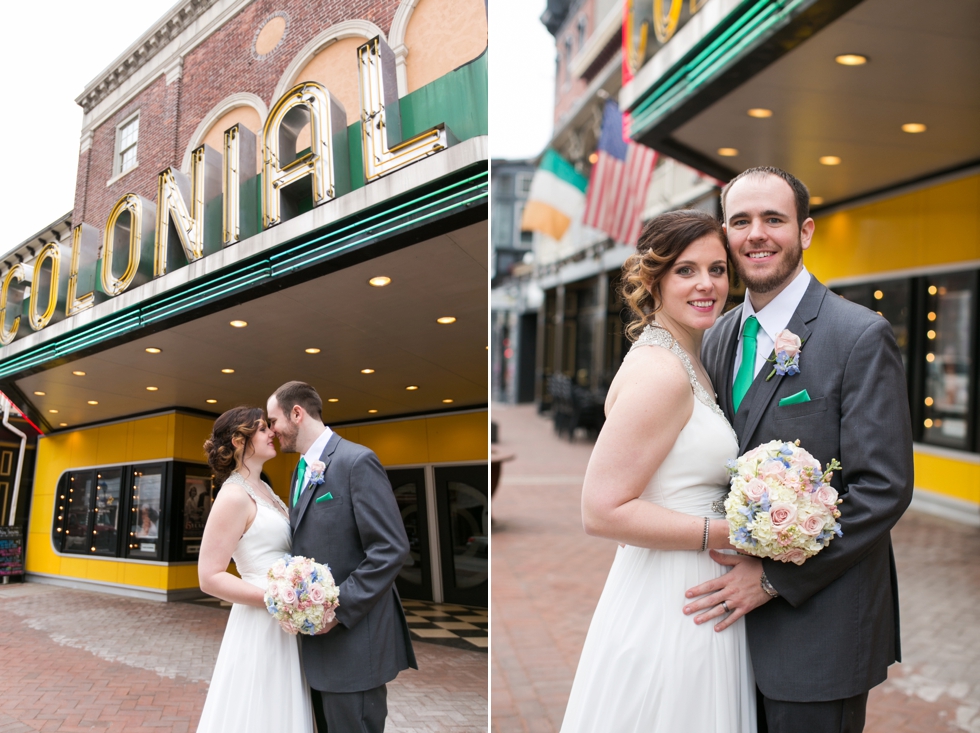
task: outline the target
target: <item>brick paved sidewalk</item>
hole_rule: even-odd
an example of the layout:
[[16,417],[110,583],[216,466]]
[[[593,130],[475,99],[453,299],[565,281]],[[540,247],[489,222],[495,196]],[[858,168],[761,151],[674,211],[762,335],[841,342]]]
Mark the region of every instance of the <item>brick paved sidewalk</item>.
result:
[[[491,691],[491,729],[496,733],[558,731],[584,638],[615,551],[615,543],[585,535],[580,524],[580,488],[592,446],[583,436],[573,444],[555,437],[549,420],[536,414],[533,406],[492,405],[493,420],[499,425],[501,448],[518,456],[505,466],[492,508]],[[866,733],[980,732],[980,530],[911,511],[904,516],[893,533],[899,575],[904,663],[891,667],[888,681],[871,691]]]
[[[228,614],[226,610],[180,603],[158,603],[34,584],[0,585],[0,733],[101,731],[135,733],[191,733],[195,732]],[[415,646],[420,670],[407,670],[388,686],[388,733],[467,733],[487,730],[487,654],[418,642]]]

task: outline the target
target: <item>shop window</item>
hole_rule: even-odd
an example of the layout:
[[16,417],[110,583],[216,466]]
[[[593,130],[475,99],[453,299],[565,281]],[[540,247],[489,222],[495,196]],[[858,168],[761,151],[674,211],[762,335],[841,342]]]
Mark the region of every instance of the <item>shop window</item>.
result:
[[163,544],[161,513],[165,475],[165,466],[161,464],[134,466],[130,488],[130,510],[128,526],[127,551],[126,556],[147,559],[161,559]]
[[114,170],[114,175],[118,176],[137,166],[137,149],[139,126],[139,113],[125,120],[117,129],[116,140],[116,152]]
[[924,368],[925,372],[923,426],[922,441],[929,443],[963,449],[971,448],[975,416],[971,406],[975,380],[974,343],[977,279],[973,271],[926,277],[925,314]]
[[203,532],[215,495],[214,477],[212,472],[207,466],[177,465],[174,471],[174,485],[181,516],[177,525],[180,529],[179,542],[179,559],[185,561],[198,559]]

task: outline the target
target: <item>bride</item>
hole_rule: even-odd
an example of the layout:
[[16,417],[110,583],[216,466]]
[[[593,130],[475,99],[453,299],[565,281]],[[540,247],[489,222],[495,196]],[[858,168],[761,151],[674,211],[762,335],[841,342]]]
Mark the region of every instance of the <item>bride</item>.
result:
[[[263,599],[268,568],[291,549],[291,530],[287,508],[260,478],[263,463],[277,455],[263,409],[239,406],[220,415],[204,448],[211,467],[222,484],[207,519],[198,563],[200,588],[208,594],[233,603],[197,731],[201,733],[266,733],[271,730],[313,733],[313,719],[309,691],[301,668],[297,638],[282,631],[274,618],[268,613]],[[242,578],[226,572],[232,558]]]
[[714,562],[704,549],[730,549],[727,523],[711,504],[728,493],[726,460],[737,457],[738,447],[734,432],[717,406],[711,384],[699,359],[702,336],[722,312],[728,293],[728,263],[725,232],[714,218],[700,211],[674,211],[655,218],[643,229],[636,253],[623,266],[623,295],[636,319],[626,330],[634,343],[612,383],[605,406],[607,418],[590,460],[583,485],[582,510],[586,532],[621,542],[596,609],[581,656],[561,732],[672,733],[756,733],[754,683],[742,618],[720,634],[708,624],[697,626],[682,611],[685,590],[726,572],[727,568]]

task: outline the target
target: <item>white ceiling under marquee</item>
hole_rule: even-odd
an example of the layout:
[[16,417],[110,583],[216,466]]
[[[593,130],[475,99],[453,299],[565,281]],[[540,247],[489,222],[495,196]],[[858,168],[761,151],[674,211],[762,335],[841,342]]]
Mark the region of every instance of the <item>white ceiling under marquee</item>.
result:
[[[324,399],[324,419],[328,424],[376,419],[487,404],[487,225],[486,220],[248,302],[17,380],[16,385],[56,430],[125,417],[131,415],[176,407],[219,413],[240,404],[261,405],[282,382],[297,379],[313,384]],[[381,289],[368,285],[369,278],[383,275],[391,278],[391,284]],[[453,315],[457,322],[441,326],[436,318]],[[231,320],[246,320],[246,328],[231,328]],[[145,352],[148,346],[163,350],[158,355]],[[305,354],[306,348],[320,348],[319,354]],[[376,370],[372,375],[359,372],[366,367]]]

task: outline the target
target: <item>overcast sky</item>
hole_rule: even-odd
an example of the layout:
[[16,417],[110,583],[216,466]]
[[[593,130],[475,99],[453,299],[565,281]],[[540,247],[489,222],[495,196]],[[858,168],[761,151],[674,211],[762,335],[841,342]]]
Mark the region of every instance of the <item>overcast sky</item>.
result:
[[551,138],[553,127],[555,61],[556,50],[554,40],[539,19],[545,8],[545,0],[490,0],[490,143],[492,158],[530,158],[540,154]]
[[7,252],[73,208],[82,115],[82,110],[74,101],[84,87],[172,7],[176,0],[142,0],[121,5],[117,0],[93,0],[75,1],[59,0],[55,2],[5,3],[5,41],[0,46],[0,68],[4,69],[2,85],[5,112],[0,119],[0,137],[4,142],[4,163],[0,179],[0,192],[9,217],[0,246],[0,252]]

